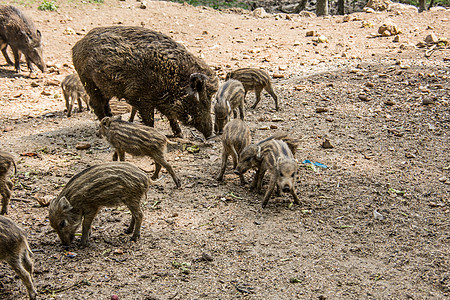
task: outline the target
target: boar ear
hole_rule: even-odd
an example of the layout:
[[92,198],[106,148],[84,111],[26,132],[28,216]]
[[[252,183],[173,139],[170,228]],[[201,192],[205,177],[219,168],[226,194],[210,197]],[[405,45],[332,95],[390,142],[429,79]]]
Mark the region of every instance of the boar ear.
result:
[[111,122],[111,121],[110,117],[105,117],[101,120],[101,124],[106,127],[109,127]]
[[64,196],[60,198],[58,202],[59,204],[59,205],[64,212],[68,212],[69,211],[73,208],[72,206],[65,196]]
[[36,33],[38,37],[42,37],[41,32],[38,30],[36,30]]

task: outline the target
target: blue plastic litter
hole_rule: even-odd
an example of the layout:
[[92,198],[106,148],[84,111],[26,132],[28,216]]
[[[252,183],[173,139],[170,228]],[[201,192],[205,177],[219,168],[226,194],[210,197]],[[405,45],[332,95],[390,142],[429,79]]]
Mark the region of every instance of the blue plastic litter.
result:
[[325,168],[329,168],[327,166],[323,164],[318,162],[314,162],[314,163],[309,160],[305,160],[304,159],[303,164],[311,164],[315,166],[321,167],[327,169]]

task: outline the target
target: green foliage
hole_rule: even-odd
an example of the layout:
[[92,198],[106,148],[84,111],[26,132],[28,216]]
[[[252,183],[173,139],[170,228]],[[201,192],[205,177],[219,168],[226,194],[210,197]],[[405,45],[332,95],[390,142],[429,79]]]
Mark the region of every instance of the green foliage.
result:
[[[449,7],[450,5],[450,0],[435,0],[433,6],[440,6]],[[411,5],[413,5],[418,7],[419,5],[419,0],[399,0],[398,2]],[[429,5],[431,1],[430,0],[426,0],[426,7],[428,8]],[[395,1],[393,2],[397,2],[398,1]]]
[[183,3],[187,3],[193,6],[206,6],[211,7],[215,9],[221,9],[235,7],[246,9],[250,8],[249,7],[247,3],[241,2],[238,0],[169,0],[173,2]]
[[57,6],[55,2],[51,1],[44,0],[38,7],[39,10],[48,11],[55,11],[57,8]]

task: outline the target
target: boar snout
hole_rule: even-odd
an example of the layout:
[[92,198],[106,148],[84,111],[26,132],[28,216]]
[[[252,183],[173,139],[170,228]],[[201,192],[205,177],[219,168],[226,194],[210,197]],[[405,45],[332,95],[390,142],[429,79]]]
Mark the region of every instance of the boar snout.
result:
[[287,185],[283,187],[282,190],[284,193],[289,193],[291,190],[290,186]]

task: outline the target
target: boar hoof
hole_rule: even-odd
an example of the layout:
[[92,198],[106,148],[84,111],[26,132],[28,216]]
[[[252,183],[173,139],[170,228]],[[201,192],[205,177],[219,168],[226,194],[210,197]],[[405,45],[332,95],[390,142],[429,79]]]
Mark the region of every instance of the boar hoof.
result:
[[134,242],[138,242],[136,241],[140,238],[137,236],[132,236],[130,239],[130,241]]

